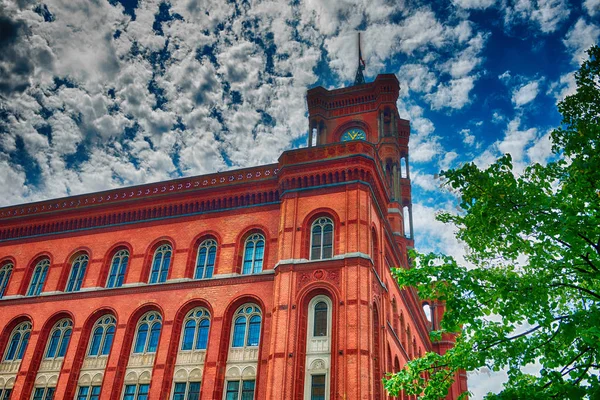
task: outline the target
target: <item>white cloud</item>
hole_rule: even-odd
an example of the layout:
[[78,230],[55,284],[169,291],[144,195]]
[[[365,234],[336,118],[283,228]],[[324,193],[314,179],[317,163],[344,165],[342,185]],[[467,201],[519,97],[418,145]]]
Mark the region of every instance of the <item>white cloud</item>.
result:
[[549,87],[548,93],[554,96],[557,101],[562,101],[565,97],[575,93],[577,87],[575,79],[575,71],[574,71],[561,75],[558,81],[551,83]]
[[507,1],[503,6],[505,23],[509,28],[513,25],[519,23],[528,23],[535,24],[540,31],[547,34],[554,32],[558,29],[562,22],[567,19],[570,13],[569,5],[566,0],[517,0],[513,1]]
[[475,144],[475,136],[472,134],[470,129],[463,129],[459,132],[463,139],[463,143],[467,146],[471,146]]
[[498,149],[502,154],[506,153],[510,153],[515,163],[522,161],[525,149],[525,148],[529,146],[531,142],[535,137],[537,130],[536,128],[531,128],[524,130],[520,129],[521,122],[520,118],[518,117],[510,121],[505,131],[505,135],[503,139],[496,143]]
[[495,5],[496,0],[452,0],[453,4],[459,7],[467,9],[485,9]]
[[533,81],[514,89],[512,93],[512,101],[518,108],[532,101],[536,98],[539,91],[539,81]]
[[469,76],[451,80],[450,82],[440,85],[437,91],[426,96],[426,99],[430,102],[433,109],[449,108],[460,109],[471,102],[473,100],[469,95],[474,86],[475,77],[471,76]]
[[571,54],[574,63],[579,64],[587,58],[586,52],[592,45],[596,44],[600,36],[600,27],[592,23],[588,24],[583,18],[579,18],[575,24],[569,29],[563,42],[567,49]]
[[584,0],[583,5],[583,6],[591,17],[594,17],[599,11],[600,13],[600,0]]
[[545,165],[548,160],[552,154],[552,149],[551,130],[545,134],[535,139],[533,145],[527,149],[527,155],[531,163],[539,163]]
[[458,156],[458,153],[457,153],[453,151],[447,151],[441,159],[438,164],[440,169],[443,170],[447,170],[452,167],[452,165],[455,160]]
[[[401,88],[406,87],[415,92],[420,93],[428,93],[432,91],[437,84],[437,78],[435,73],[429,69],[428,65],[418,64],[405,64],[400,69],[397,75],[401,83]],[[403,94],[408,94],[406,90]]]

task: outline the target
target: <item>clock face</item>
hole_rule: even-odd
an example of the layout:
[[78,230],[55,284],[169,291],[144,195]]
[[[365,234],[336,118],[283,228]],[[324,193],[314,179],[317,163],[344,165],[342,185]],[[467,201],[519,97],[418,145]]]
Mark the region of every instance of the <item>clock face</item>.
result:
[[341,138],[341,141],[362,140],[366,140],[366,135],[364,131],[360,129],[356,128],[351,128],[344,133]]

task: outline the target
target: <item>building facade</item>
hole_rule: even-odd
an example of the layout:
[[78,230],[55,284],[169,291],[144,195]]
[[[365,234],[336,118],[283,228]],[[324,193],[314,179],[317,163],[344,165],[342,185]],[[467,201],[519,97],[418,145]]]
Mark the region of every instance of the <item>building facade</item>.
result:
[[[0,399],[75,399],[79,400],[192,399],[388,399],[380,379],[388,372],[397,371],[410,359],[430,351],[443,352],[452,345],[452,337],[432,344],[428,333],[444,309],[437,304],[424,304],[411,289],[399,290],[389,270],[394,267],[408,268],[407,249],[413,245],[411,198],[408,156],[409,122],[399,118],[396,103],[400,87],[395,75],[379,75],[373,82],[330,91],[320,87],[308,91],[309,147],[284,152],[275,164],[94,193],[0,209]],[[466,388],[466,378],[459,375],[447,398],[453,399]]]

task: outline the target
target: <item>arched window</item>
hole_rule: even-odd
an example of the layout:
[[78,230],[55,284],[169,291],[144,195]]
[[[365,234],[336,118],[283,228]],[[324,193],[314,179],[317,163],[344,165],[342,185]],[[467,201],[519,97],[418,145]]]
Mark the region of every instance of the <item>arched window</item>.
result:
[[45,359],[52,359],[61,358],[65,356],[69,343],[72,331],[72,322],[68,319],[62,319],[55,324],[51,332],[46,351]]
[[327,336],[328,330],[327,328],[328,324],[328,305],[323,301],[319,301],[314,307],[314,317],[313,336],[317,337],[322,336]]
[[14,328],[8,343],[9,343],[4,355],[4,361],[18,361],[22,360],[25,351],[28,344],[32,326],[30,322],[22,322]]
[[261,322],[262,318],[260,309],[255,304],[244,304],[234,315],[234,327],[232,337],[231,347],[235,348],[246,347],[256,347],[259,345],[260,337]]
[[263,234],[253,234],[247,238],[245,244],[242,274],[248,274],[259,273],[262,271],[264,255],[265,240]]
[[82,254],[73,261],[71,270],[66,289],[65,292],[79,291],[82,285],[82,284],[89,258],[86,254]]
[[116,252],[112,259],[111,266],[106,286],[108,288],[121,287],[123,284],[126,271],[128,263],[129,255],[129,251],[124,249]]
[[101,386],[80,386],[78,392],[77,396],[75,400],[100,400]]
[[210,315],[206,309],[202,308],[195,308],[188,313],[183,323],[183,332],[181,342],[181,350],[185,351],[194,350],[206,350],[207,346],[210,323]]
[[49,259],[43,259],[37,263],[32,276],[28,292],[27,293],[28,296],[38,296],[41,292],[43,288],[47,274],[50,263]]
[[326,217],[321,217],[314,221],[311,228],[311,249],[310,260],[317,260],[333,258],[333,223],[331,219]]
[[194,279],[200,279],[211,278],[213,274],[215,262],[217,246],[217,242],[212,239],[208,239],[201,243],[198,249],[195,272]]
[[111,349],[116,328],[116,319],[111,315],[104,315],[95,323],[92,330],[92,334],[88,352],[88,357],[104,356],[109,354]]
[[150,275],[149,283],[161,283],[167,280],[171,257],[172,252],[172,248],[169,244],[165,244],[156,249],[153,260],[152,267]]
[[162,317],[158,312],[152,311],[143,315],[138,324],[135,337],[136,339],[133,353],[155,353],[157,348],[162,324],[161,325]]
[[13,267],[13,263],[10,263],[6,264],[0,268],[0,298],[2,298],[4,294],[10,278],[12,271]]

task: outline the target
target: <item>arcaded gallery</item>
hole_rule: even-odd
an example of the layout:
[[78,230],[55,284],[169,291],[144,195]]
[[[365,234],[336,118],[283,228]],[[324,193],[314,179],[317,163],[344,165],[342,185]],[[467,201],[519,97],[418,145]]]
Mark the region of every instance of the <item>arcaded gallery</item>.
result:
[[[0,400],[34,399],[118,400],[275,399],[329,400],[340,399],[388,399],[381,380],[386,373],[397,371],[410,359],[428,351],[445,352],[452,344],[451,337],[432,344],[428,336],[444,310],[441,305],[420,300],[412,289],[399,290],[389,268],[409,268],[407,251],[413,244],[409,151],[409,122],[399,117],[396,105],[400,88],[396,76],[384,74],[369,82],[331,91],[320,87],[307,91],[309,146],[284,152],[274,164],[87,194],[0,209]],[[466,388],[466,377],[457,375],[449,400]]]

